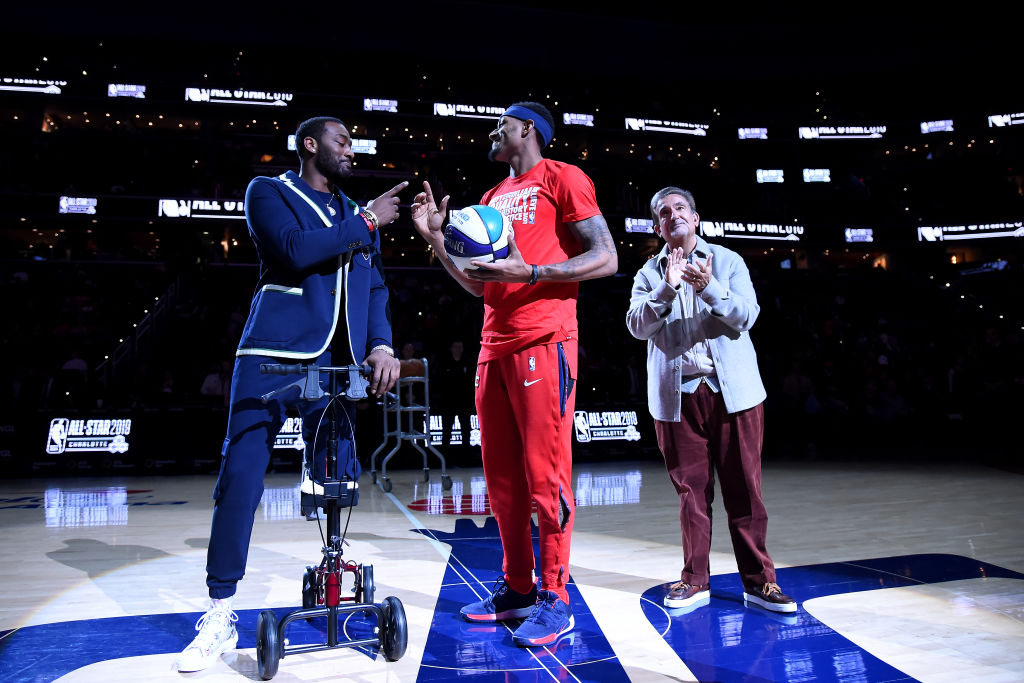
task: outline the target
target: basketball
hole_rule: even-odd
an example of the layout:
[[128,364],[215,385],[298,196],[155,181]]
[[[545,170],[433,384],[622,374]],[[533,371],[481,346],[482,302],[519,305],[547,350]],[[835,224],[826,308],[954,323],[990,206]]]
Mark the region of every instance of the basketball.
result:
[[451,212],[449,222],[445,230],[445,251],[452,263],[461,271],[476,270],[469,262],[474,259],[492,263],[508,256],[508,238],[511,231],[511,224],[501,212],[491,207],[482,205],[473,205],[462,209]]

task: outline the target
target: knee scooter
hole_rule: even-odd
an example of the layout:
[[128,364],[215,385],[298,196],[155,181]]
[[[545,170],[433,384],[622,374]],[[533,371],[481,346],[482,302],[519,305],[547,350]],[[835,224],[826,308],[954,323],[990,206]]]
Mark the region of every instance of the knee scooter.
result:
[[[322,483],[324,505],[327,524],[327,537],[322,549],[323,559],[317,567],[307,567],[303,578],[302,609],[289,612],[279,622],[273,610],[263,610],[257,620],[257,658],[260,677],[269,681],[277,672],[280,660],[287,655],[344,647],[379,646],[387,661],[396,661],[404,655],[407,645],[407,623],[403,605],[397,597],[389,596],[379,604],[374,603],[373,566],[342,559],[343,536],[340,520],[340,508],[354,506],[357,500],[358,483],[347,478],[339,479],[337,446],[338,424],[333,411],[328,421],[327,480]],[[330,400],[325,410],[331,410],[330,402],[343,396],[353,401],[367,397],[369,367],[355,365],[335,367],[306,365],[262,364],[259,371],[264,374],[299,375],[303,377],[262,397],[264,401],[273,395],[294,388],[300,389],[303,400],[318,401],[327,396]],[[327,617],[326,643],[285,645],[285,630],[293,621]],[[374,637],[339,640],[338,627],[339,616],[354,613],[370,614],[377,620]],[[341,596],[341,589],[345,573],[353,574],[353,597]],[[320,373],[327,373],[329,390],[325,394],[320,385]]]

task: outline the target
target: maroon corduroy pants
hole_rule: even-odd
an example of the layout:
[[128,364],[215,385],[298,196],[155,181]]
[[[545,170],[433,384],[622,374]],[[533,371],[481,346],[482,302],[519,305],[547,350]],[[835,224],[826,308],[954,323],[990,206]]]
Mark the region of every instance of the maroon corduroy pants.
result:
[[735,414],[728,414],[722,397],[702,382],[694,393],[682,395],[680,422],[655,421],[656,434],[668,473],[679,496],[684,566],[680,579],[692,585],[708,585],[710,578],[710,555],[715,475],[717,470],[733,547],[740,575],[745,587],[753,587],[776,581],[774,565],[766,549],[767,515],[761,493],[761,454],[763,439],[763,403]]

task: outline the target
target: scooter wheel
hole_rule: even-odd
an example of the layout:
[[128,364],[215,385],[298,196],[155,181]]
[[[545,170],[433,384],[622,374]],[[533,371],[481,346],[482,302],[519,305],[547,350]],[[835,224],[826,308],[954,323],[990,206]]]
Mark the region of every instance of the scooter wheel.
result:
[[303,608],[315,608],[317,605],[317,589],[316,570],[308,566],[303,576],[302,599],[302,604]]
[[282,655],[280,638],[277,627],[277,616],[272,610],[264,610],[259,614],[257,624],[257,658],[259,674],[262,680],[270,680],[276,675],[280,659]]
[[383,601],[384,620],[379,636],[382,651],[387,661],[398,661],[406,652],[408,638],[406,617],[403,605],[397,597],[389,596]]
[[361,592],[360,601],[363,603],[373,603],[374,599],[374,594],[373,569],[372,565],[363,565],[361,573]]

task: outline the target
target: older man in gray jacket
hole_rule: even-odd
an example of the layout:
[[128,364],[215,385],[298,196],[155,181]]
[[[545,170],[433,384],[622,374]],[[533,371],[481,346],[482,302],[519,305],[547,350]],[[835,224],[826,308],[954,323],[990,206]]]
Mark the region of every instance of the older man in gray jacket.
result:
[[763,438],[763,402],[766,396],[749,333],[760,311],[747,267],[739,254],[719,245],[710,245],[698,235],[699,218],[691,192],[668,186],[655,194],[651,201],[656,233],[666,241],[663,249],[640,268],[635,277],[625,323],[634,337],[647,341],[648,404],[668,473],[679,495],[684,563],[680,581],[672,584],[663,602],[670,608],[693,608],[709,602],[711,522],[715,470],[719,475],[733,547],[744,588],[744,601],[777,612],[796,612],[796,603],[778,588],[774,565],[766,549],[767,514],[762,500],[760,463]]

